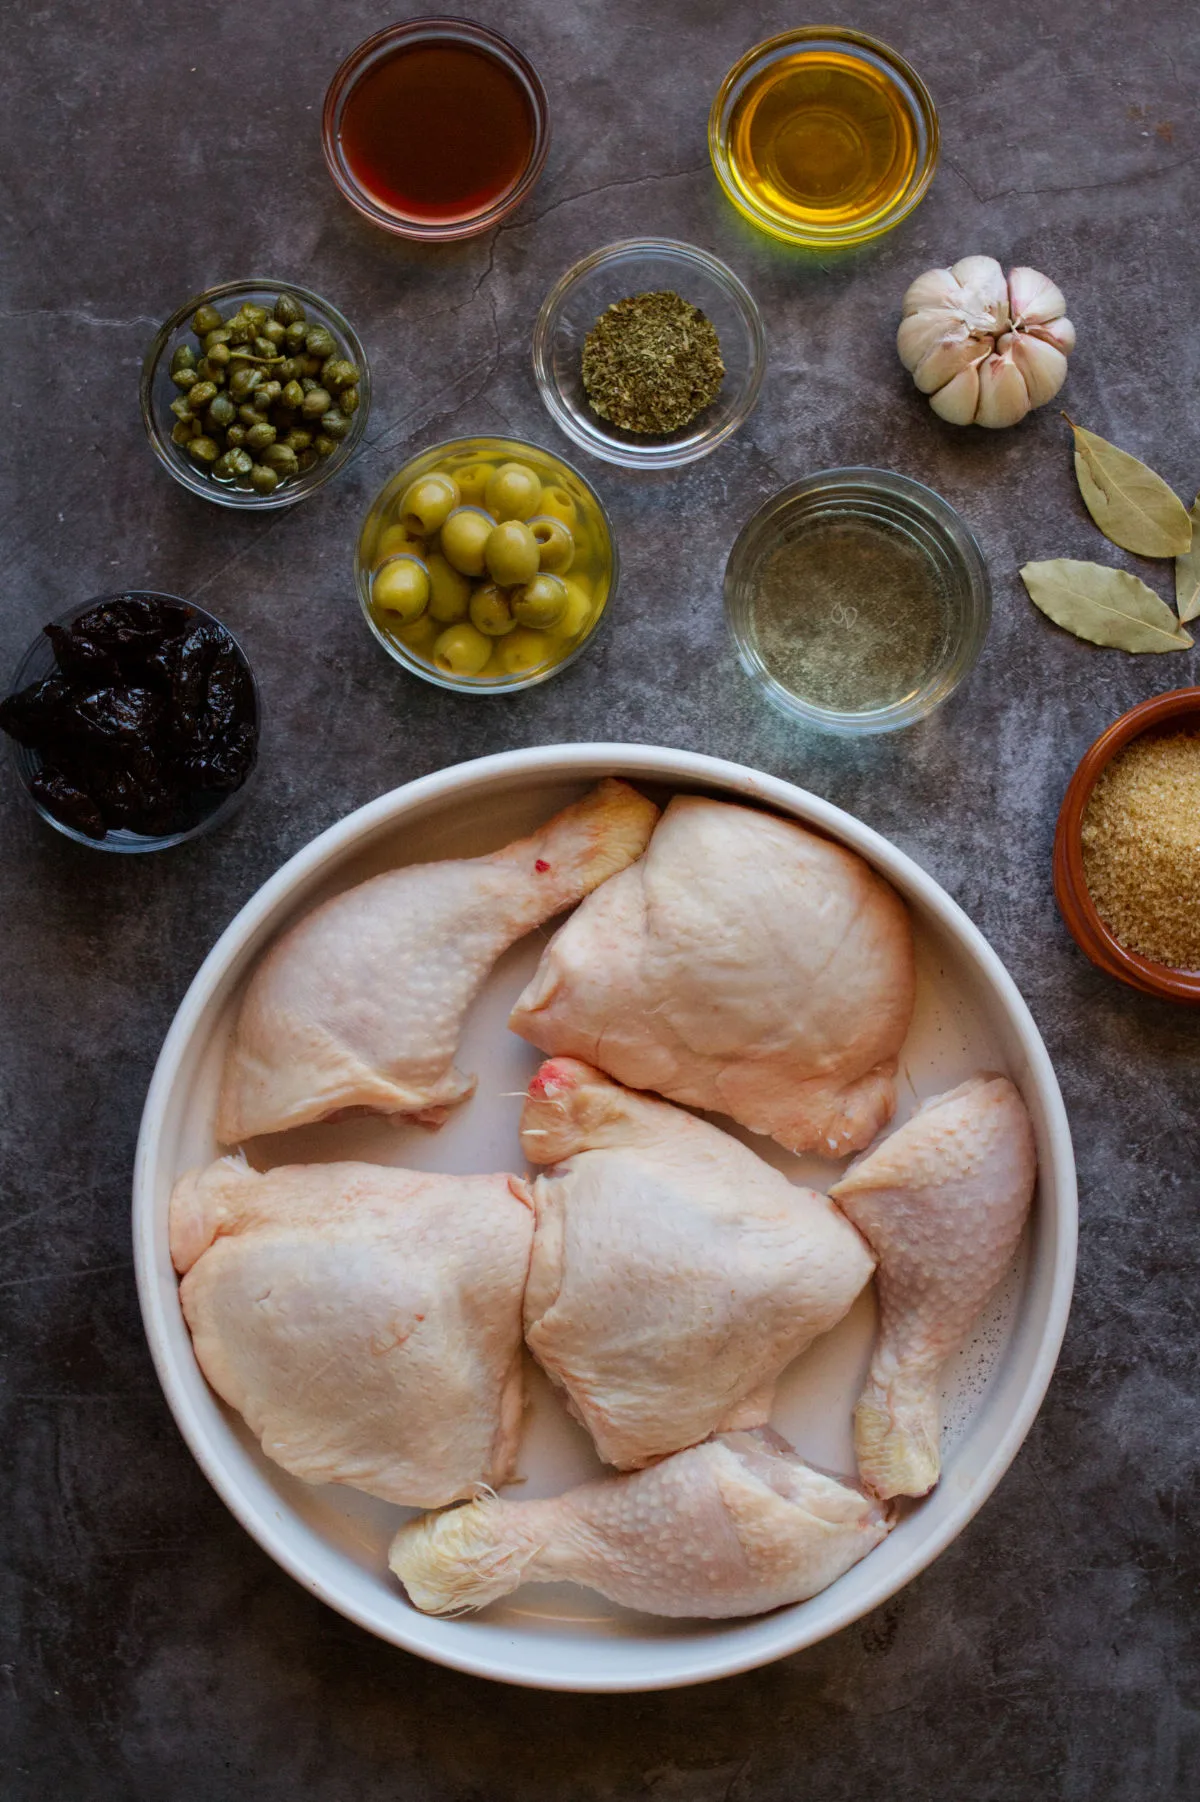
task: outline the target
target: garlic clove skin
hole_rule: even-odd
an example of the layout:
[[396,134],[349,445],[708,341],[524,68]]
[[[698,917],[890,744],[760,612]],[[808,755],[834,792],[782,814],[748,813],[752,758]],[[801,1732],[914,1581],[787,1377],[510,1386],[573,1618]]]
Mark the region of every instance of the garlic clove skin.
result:
[[955,376],[942,388],[930,396],[931,409],[947,422],[958,425],[970,425],[974,420],[979,397],[980,381],[978,364],[972,364]]
[[931,309],[954,310],[961,304],[962,290],[949,269],[932,269],[916,279],[906,291],[902,307],[902,317],[906,318],[911,314]]
[[963,316],[978,329],[999,332],[1007,328],[1010,316],[1008,287],[1000,264],[993,258],[985,256],[970,256],[953,265],[951,272],[964,294]]
[[1016,367],[1011,349],[1006,349],[985,360],[979,371],[979,396],[974,423],[989,429],[1002,429],[1018,423],[1031,409],[1030,393],[1020,370]]
[[931,351],[957,332],[965,332],[965,327],[952,321],[944,311],[929,309],[902,319],[897,335],[897,350],[904,367],[911,372],[915,371]]
[[1064,353],[1053,345],[1031,335],[1022,333],[1012,335],[1009,354],[1025,385],[1031,408],[1043,406],[1061,390],[1067,374],[1067,359]]
[[1024,335],[1029,338],[1055,345],[1065,356],[1075,349],[1076,341],[1076,333],[1072,322],[1063,316],[1043,325],[1028,326]]
[[1013,323],[1020,325],[1029,326],[1046,324],[1066,314],[1065,297],[1055,283],[1039,272],[1023,265],[1009,271],[1008,285]]

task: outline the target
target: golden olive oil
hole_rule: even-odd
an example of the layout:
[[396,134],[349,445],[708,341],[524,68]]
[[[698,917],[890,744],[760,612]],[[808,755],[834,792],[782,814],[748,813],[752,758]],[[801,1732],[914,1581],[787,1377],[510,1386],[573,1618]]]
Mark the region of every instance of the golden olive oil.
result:
[[830,233],[857,229],[889,209],[915,177],[919,151],[917,132],[907,96],[886,68],[829,46],[802,48],[767,63],[751,81],[737,103],[729,123],[728,148],[733,172],[752,204],[772,214],[785,226],[817,228]]

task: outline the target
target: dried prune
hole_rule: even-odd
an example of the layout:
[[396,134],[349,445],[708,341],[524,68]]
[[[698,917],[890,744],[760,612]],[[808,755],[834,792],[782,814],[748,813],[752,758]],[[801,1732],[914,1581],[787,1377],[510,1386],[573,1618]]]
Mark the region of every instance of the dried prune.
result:
[[101,809],[89,795],[70,781],[62,772],[46,766],[33,777],[30,787],[35,797],[54,818],[93,839],[104,839],[108,827]]
[[73,696],[69,686],[57,673],[0,700],[0,728],[19,743],[40,752],[69,731]]
[[206,703],[206,729],[209,734],[231,735],[235,726],[247,724],[253,717],[254,709],[253,687],[249,674],[229,641],[217,652],[208,676]]
[[102,742],[123,741],[145,743],[156,734],[164,709],[163,698],[149,688],[108,687],[86,694],[75,702],[74,714],[84,735]]
[[73,635],[86,639],[101,649],[119,657],[149,654],[166,639],[184,631],[194,616],[191,610],[182,605],[135,595],[126,595],[97,604],[75,621],[70,629]]
[[115,656],[73,628],[50,624],[43,629],[53,648],[58,666],[66,677],[83,681],[95,686],[119,682],[122,673]]

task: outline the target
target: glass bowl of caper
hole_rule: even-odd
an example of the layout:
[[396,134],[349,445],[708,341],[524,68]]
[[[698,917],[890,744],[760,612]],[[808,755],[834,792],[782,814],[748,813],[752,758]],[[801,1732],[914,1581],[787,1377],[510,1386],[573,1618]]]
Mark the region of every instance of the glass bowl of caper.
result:
[[165,322],[146,355],[141,378],[141,412],[152,450],[176,480],[193,492],[220,505],[260,510],[292,505],[309,495],[349,460],[365,429],[370,399],[370,374],[362,344],[347,321],[329,302],[302,288],[263,278],[221,284],[190,300]]
[[541,683],[573,662],[598,629],[618,584],[618,557],[607,512],[589,483],[564,459],[525,441],[479,436],[439,443],[407,462],[375,497],[360,532],[355,561],[356,586],[366,623],[385,650],[406,669],[441,687],[469,693],[509,693]]

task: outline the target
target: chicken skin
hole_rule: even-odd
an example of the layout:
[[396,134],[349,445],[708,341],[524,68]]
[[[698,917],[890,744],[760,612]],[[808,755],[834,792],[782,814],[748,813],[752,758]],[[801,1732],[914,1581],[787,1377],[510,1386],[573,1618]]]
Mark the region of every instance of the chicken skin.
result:
[[1030,1209],[1037,1172],[1032,1125],[1016,1087],[1004,1077],[981,1075],[928,1102],[910,1120],[852,1168],[830,1193],[876,1251],[880,1325],[867,1382],[855,1411],[856,1450],[861,1481],[880,1498],[925,1495],[940,1474],[940,1373],[946,1359],[962,1345],[989,1294],[1008,1268]]
[[526,1342],[592,1436],[602,1459],[624,1468],[704,1440],[714,1430],[765,1424],[779,1374],[809,1343],[841,1320],[871,1275],[874,1260],[862,1238],[824,1195],[794,1185],[730,1135],[668,1103],[623,1089],[583,1063],[558,1058],[544,1064],[530,1084],[522,1119],[522,1145],[531,1162],[555,1166],[531,1184],[537,1226],[524,1309]]
[[453,1062],[464,1017],[497,958],[517,939],[575,902],[642,854],[659,810],[627,784],[609,779],[532,834],[486,857],[414,865],[375,877],[325,902],[287,931],[263,959],[247,987],[223,1072],[216,1135],[226,1145],[354,1110],[407,1115],[440,1125],[448,1108],[472,1093],[475,1085]]
[[527,1582],[570,1581],[590,1587],[621,1605],[665,1616],[711,1618],[752,1615],[807,1598],[827,1587],[883,1539],[890,1527],[885,1513],[858,1490],[804,1464],[777,1433],[738,1432],[675,1454],[645,1470],[594,1481],[551,1499],[515,1502],[489,1497],[402,1526],[392,1544],[389,1562],[417,1609],[439,1615],[481,1608]]
[[512,1476],[522,1411],[521,1308],[534,1220],[520,1185],[503,1176],[446,1176],[354,1162],[281,1167],[260,1176],[239,1158],[225,1158],[179,1179],[170,1203],[172,1261],[183,1275],[181,1301],[199,1365],[216,1394],[242,1415],[269,1457],[305,1482],[348,1484],[389,1501],[427,1509],[473,1493],[480,1483],[502,1483]]
[[723,1113],[792,1149],[840,1156],[865,1146],[895,1111],[893,1075],[915,1002],[911,924],[902,900],[860,857],[792,822],[742,806],[685,795],[671,800],[643,859],[590,896],[554,937],[510,1018],[512,1028],[547,1053],[585,1059],[632,1088],[655,1091],[685,1105]]

